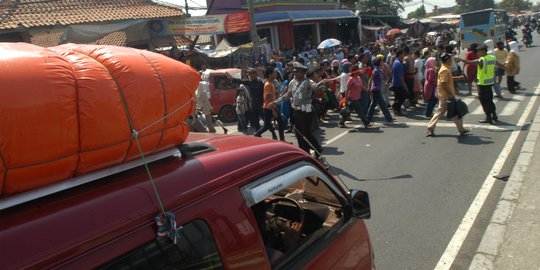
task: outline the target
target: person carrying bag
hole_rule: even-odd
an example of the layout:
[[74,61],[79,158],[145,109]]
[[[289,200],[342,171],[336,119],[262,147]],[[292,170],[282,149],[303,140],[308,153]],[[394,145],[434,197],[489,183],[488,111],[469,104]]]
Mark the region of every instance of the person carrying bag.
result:
[[438,121],[447,111],[449,104],[454,113],[448,118],[453,120],[459,132],[460,137],[470,132],[471,130],[463,127],[463,118],[458,117],[456,113],[456,93],[454,87],[454,78],[450,70],[452,54],[444,53],[441,55],[442,65],[438,73],[437,87],[439,92],[439,103],[435,113],[428,124],[426,133],[426,137],[431,137],[435,136],[434,130]]

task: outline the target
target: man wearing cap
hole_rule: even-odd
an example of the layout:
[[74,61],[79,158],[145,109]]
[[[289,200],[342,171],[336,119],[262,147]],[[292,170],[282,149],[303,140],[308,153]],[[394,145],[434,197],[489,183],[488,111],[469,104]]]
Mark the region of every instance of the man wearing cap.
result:
[[493,92],[492,88],[495,82],[495,76],[496,56],[487,53],[488,47],[485,43],[477,47],[479,59],[471,61],[464,59],[459,59],[468,64],[477,64],[477,81],[479,98],[486,117],[485,119],[478,121],[481,123],[488,123],[493,124],[498,121],[495,105],[493,101]]
[[322,150],[321,145],[312,133],[312,118],[315,117],[312,110],[312,98],[314,91],[314,83],[310,80],[306,78],[307,67],[295,61],[294,66],[294,79],[289,83],[287,92],[276,100],[275,103],[279,103],[287,99],[291,98],[291,103],[294,119],[294,127],[299,147],[308,153],[312,147],[315,151],[315,155],[318,159]]
[[[433,116],[428,124],[426,133],[426,137],[431,137],[435,136],[435,128],[438,121],[447,111],[447,100],[451,99],[455,99],[456,95],[454,84],[454,77],[453,77],[450,69],[451,67],[452,55],[444,52],[441,56],[442,65],[438,73],[438,77],[437,84],[439,95],[439,101],[438,106]],[[456,115],[452,118],[458,130],[460,135],[464,135],[470,132],[470,129],[463,128],[463,119]]]
[[261,128],[260,123],[260,119],[262,114],[263,100],[264,85],[262,81],[257,76],[257,70],[254,68],[248,68],[247,72],[248,74],[249,80],[245,80],[233,78],[230,74],[227,74],[232,81],[236,83],[243,84],[248,87],[251,104],[250,103],[250,108],[246,115],[251,127],[256,131]]

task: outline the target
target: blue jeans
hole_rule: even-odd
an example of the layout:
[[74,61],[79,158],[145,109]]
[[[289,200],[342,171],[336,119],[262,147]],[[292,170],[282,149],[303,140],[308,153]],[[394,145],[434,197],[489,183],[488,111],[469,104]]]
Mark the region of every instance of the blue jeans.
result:
[[388,109],[388,107],[381,92],[382,91],[374,91],[373,94],[373,99],[372,99],[368,110],[367,117],[367,118],[370,123],[373,117],[376,106],[378,105],[381,110],[382,111],[385,118],[388,122],[392,121],[392,117]]
[[505,70],[501,68],[496,67],[495,70],[495,78],[496,80],[494,85],[493,86],[494,92],[495,90],[496,95],[501,95],[501,87],[500,83],[505,73]]
[[248,123],[245,114],[237,114],[238,118],[238,130],[243,132],[246,131],[247,131]]
[[261,127],[259,122],[260,120],[261,110],[257,108],[255,109],[252,108],[250,111],[246,112],[246,116],[249,123],[251,127],[255,129],[255,130],[259,130]]
[[[264,126],[262,127],[256,132],[255,136],[259,137],[265,132],[269,129],[272,134],[272,139],[277,139],[274,128],[272,124],[273,114],[271,109],[263,109],[264,116]],[[280,116],[279,118],[275,120],[278,122],[278,126],[279,138],[281,141],[285,141],[284,132],[284,126],[283,121]]]
[[[350,101],[350,106],[349,104],[350,109],[356,111],[356,112],[364,125],[365,126],[367,127],[369,123],[365,113],[364,112],[366,111],[362,104],[360,99],[358,100],[354,100]],[[343,115],[341,117],[340,124],[344,124],[346,119],[345,118]]]
[[433,115],[433,111],[438,101],[438,99],[434,97],[430,99],[429,99],[426,107],[425,114],[427,117],[431,117]]
[[364,114],[367,114],[370,104],[370,97],[368,93],[369,92],[363,91],[361,93],[361,98],[360,100],[362,104],[362,108],[364,109]]

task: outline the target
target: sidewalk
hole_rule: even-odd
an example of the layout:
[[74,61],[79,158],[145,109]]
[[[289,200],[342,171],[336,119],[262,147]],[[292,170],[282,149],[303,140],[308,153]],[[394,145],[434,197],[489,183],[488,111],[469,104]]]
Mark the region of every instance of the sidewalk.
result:
[[540,138],[540,107],[534,118],[528,135],[502,194],[499,202],[469,268],[473,270],[514,270],[540,270],[540,143],[536,143]]

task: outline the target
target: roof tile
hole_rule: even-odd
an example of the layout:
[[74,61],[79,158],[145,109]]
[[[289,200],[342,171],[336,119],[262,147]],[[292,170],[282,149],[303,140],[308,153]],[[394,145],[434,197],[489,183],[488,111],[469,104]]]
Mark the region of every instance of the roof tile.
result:
[[4,0],[0,2],[0,30],[7,29],[14,29],[19,23],[26,27],[41,26],[52,26],[56,24],[66,25],[75,24],[122,20],[176,17],[184,15],[181,9],[157,3],[150,0],[57,0],[42,0],[38,1],[34,0]]

